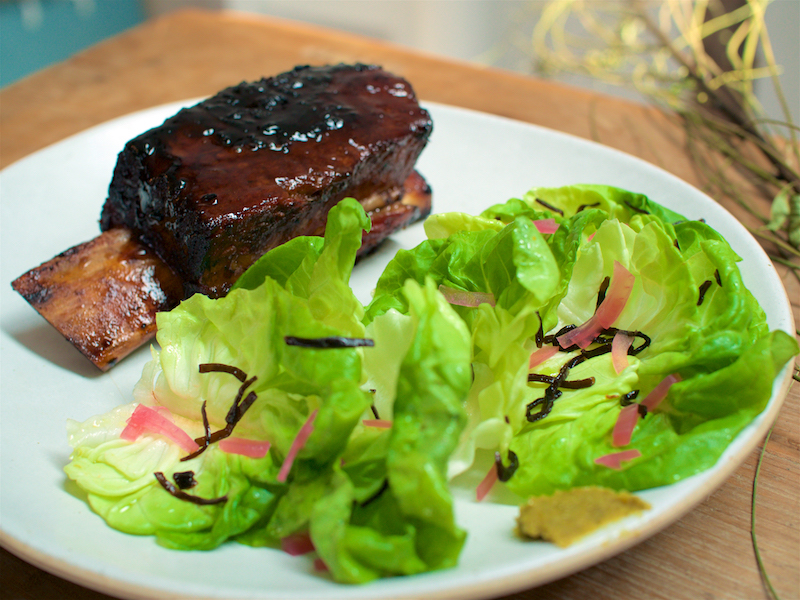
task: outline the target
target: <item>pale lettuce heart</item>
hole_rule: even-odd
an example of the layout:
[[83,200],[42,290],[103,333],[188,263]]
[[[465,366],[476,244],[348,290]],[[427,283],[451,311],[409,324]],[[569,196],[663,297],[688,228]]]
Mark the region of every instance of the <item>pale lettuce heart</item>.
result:
[[[197,295],[158,317],[160,350],[154,350],[133,393],[136,402],[81,423],[69,424],[73,456],[65,471],[86,494],[91,507],[113,527],[129,533],[152,535],[169,548],[210,550],[231,539],[255,546],[278,546],[285,537],[309,534],[320,556],[337,582],[365,582],[377,577],[417,573],[456,565],[466,534],[456,524],[446,477],[447,462],[466,421],[463,404],[470,382],[468,328],[431,282],[405,282],[401,294],[408,313],[387,312],[366,326],[361,321],[363,310],[348,284],[362,232],[369,222],[359,203],[345,199],[330,212],[324,242],[300,239],[263,256],[226,297],[215,300]],[[269,453],[263,459],[228,453],[215,441],[191,460],[172,440],[147,430],[134,440],[120,437],[137,403],[148,405],[203,444],[205,412],[212,433],[225,427],[226,415],[251,392],[257,399],[234,424],[232,436],[271,442]],[[312,348],[287,344],[286,338],[362,338],[368,331],[375,347]],[[202,505],[164,489],[154,475],[160,471],[169,483],[176,472],[192,471],[197,484],[182,493],[215,502]],[[387,429],[364,425],[374,403],[392,425]],[[203,364],[227,365],[242,370],[246,383],[226,371],[200,372]]]

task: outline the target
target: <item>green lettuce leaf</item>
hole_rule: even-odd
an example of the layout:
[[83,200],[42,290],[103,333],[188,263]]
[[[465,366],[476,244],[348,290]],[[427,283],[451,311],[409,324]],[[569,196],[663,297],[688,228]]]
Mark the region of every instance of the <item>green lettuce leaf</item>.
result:
[[[411,330],[410,343],[397,373],[392,424],[380,443],[366,444],[363,454],[347,457],[340,473],[333,474],[332,492],[315,504],[309,531],[320,556],[338,581],[360,582],[383,576],[404,575],[455,566],[465,539],[465,533],[455,522],[447,479],[447,462],[466,421],[463,402],[470,384],[469,336],[466,328],[430,280],[423,286],[409,280],[402,290],[410,312],[403,321]],[[365,499],[358,498],[357,483],[369,471],[382,474],[381,486]],[[380,326],[381,317],[373,325]]]
[[[113,527],[132,534],[154,535],[160,544],[175,549],[210,550],[231,539],[254,546],[277,546],[288,536],[310,534],[320,556],[338,581],[363,582],[382,576],[409,574],[455,565],[466,534],[456,525],[446,478],[446,463],[465,421],[463,399],[469,386],[469,337],[465,326],[432,283],[422,286],[409,282],[402,292],[409,314],[388,313],[373,321],[376,347],[320,349],[287,345],[284,338],[363,337],[367,329],[360,319],[364,313],[348,283],[367,218],[359,203],[345,199],[330,212],[324,241],[300,238],[265,255],[224,298],[213,300],[198,294],[158,317],[160,351],[155,349],[134,391],[136,402],[82,423],[70,423],[71,462],[64,469],[86,494],[91,507]],[[137,403],[153,406],[193,438],[203,438],[206,418],[211,432],[224,428],[232,406],[250,392],[257,398],[234,426],[233,436],[271,442],[269,454],[259,459],[225,453],[214,443],[193,459],[181,460],[187,453],[161,434],[146,432],[132,442],[119,438]],[[227,498],[219,504],[199,505],[171,495],[153,476],[160,471],[169,480],[178,471],[192,471],[198,484],[186,492],[201,498]],[[393,424],[390,430],[364,426],[377,396]],[[296,455],[285,480],[277,478],[304,423],[314,428]],[[199,372],[203,363],[228,364],[244,371],[246,384],[229,372]]]
[[[512,201],[506,213],[520,213],[520,205],[536,209],[535,197],[564,212],[560,230],[550,239],[557,245],[553,254],[571,269],[566,293],[557,300],[558,323],[553,329],[585,322],[593,314],[601,281],[612,274],[615,260],[636,276],[633,291],[615,327],[644,332],[652,341],[619,376],[611,369],[608,355],[588,360],[571,370],[569,379],[595,378],[595,386],[582,390],[564,390],[547,417],[518,429],[509,446],[522,465],[506,486],[523,497],[581,485],[604,485],[621,489],[636,490],[672,483],[711,467],[732,440],[767,404],[776,374],[797,351],[797,343],[783,331],[769,333],[763,312],[744,285],[736,263],[739,259],[722,237],[702,222],[690,222],[640,195],[601,186],[576,186],[554,190],[537,189],[524,196],[524,202]],[[636,389],[641,400],[666,376],[675,373],[682,377],[656,411],[641,419],[628,446],[616,449],[612,444],[612,430],[621,409],[620,398]],[[596,464],[594,459],[629,447],[639,450],[643,457],[624,464],[620,471]],[[558,356],[533,369],[538,373],[554,375],[572,354]],[[531,384],[543,397],[545,384]],[[573,244],[561,243],[571,237]]]
[[[640,194],[601,185],[581,185],[558,188],[535,188],[523,196],[489,208],[476,217],[454,213],[433,216],[425,226],[430,240],[400,255],[387,267],[367,312],[367,320],[390,308],[402,312],[406,309],[397,292],[405,278],[433,277],[436,283],[461,290],[494,293],[497,304],[456,308],[472,333],[473,382],[467,401],[468,424],[450,461],[450,476],[467,470],[481,451],[515,452],[521,467],[505,485],[521,496],[590,484],[610,485],[635,490],[673,482],[712,466],[736,434],[763,408],[772,388],[761,384],[735,386],[735,376],[745,361],[764,376],[759,382],[770,382],[798,348],[790,336],[782,332],[769,333],[763,311],[743,284],[736,255],[721,236],[703,223],[690,221]],[[568,379],[595,378],[593,387],[576,390],[564,389],[546,418],[529,421],[525,409],[542,401],[546,384],[528,383],[528,362],[540,324],[544,333],[553,333],[568,325],[580,325],[593,315],[603,279],[611,276],[617,261],[635,276],[634,290],[614,326],[645,333],[649,345],[629,361],[629,366],[619,375],[612,369],[609,355],[587,360],[571,370]],[[640,450],[644,457],[623,465],[621,472],[594,463],[596,458],[622,449],[611,446],[611,434],[625,394],[638,393],[641,401],[664,377],[676,373],[682,378],[656,412],[641,420],[631,446]],[[561,353],[533,369],[537,374],[553,376],[578,352]],[[545,237],[531,231],[533,221],[553,218],[559,226],[556,232]],[[705,443],[703,460],[689,458]],[[519,243],[527,235],[531,250]]]

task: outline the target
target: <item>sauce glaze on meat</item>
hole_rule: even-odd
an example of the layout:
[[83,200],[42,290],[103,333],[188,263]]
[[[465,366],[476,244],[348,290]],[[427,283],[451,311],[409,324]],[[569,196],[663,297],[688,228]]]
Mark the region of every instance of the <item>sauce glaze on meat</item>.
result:
[[[183,281],[187,294],[198,291],[214,297],[223,295],[247,267],[268,250],[296,236],[321,232],[329,209],[343,197],[378,200],[378,210],[401,199],[404,182],[412,176],[415,163],[433,128],[429,114],[419,104],[409,83],[373,65],[339,65],[321,67],[299,67],[278,76],[231,87],[190,108],[184,109],[161,125],[131,140],[120,154],[100,223],[104,231],[117,227],[130,228],[144,245],[156,252]],[[416,217],[426,215],[431,207],[415,209]]]

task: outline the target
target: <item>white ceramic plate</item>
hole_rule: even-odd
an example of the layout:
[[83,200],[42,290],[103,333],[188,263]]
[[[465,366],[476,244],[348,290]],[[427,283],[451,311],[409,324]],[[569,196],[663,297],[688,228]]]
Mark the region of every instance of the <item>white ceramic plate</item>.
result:
[[[256,549],[232,543],[211,552],[176,552],[158,547],[153,538],[126,535],[110,529],[88,507],[62,473],[70,452],[64,426],[68,418],[83,420],[129,400],[148,353],[145,348],[102,375],[10,288],[10,281],[37,264],[98,233],[97,221],[117,155],[127,140],[173,114],[180,105],[168,105],[133,114],[86,131],[17,162],[0,174],[2,205],[0,348],[2,395],[0,402],[0,543],[35,565],[86,586],[128,599],[153,597],[301,599],[472,598],[494,597],[556,579],[603,560],[651,536],[687,512],[719,486],[758,444],[777,414],[791,380],[788,368],[777,378],[768,408],[738,437],[713,469],[683,482],[640,494],[653,509],[600,531],[565,550],[540,542],[523,542],[514,536],[515,506],[473,502],[471,490],[456,490],[457,519],[470,533],[457,569],[351,587],[338,585],[314,571],[311,561],[270,549]],[[538,186],[556,186],[574,183],[603,183],[638,191],[692,219],[703,218],[726,237],[740,257],[745,280],[765,309],[771,329],[794,330],[791,310],[784,290],[766,254],[732,216],[702,193],[676,178],[644,162],[602,146],[531,125],[441,105],[429,105],[436,129],[418,165],[434,189],[435,210],[478,211]],[[357,267],[352,284],[365,302],[378,274],[397,248],[413,246],[424,238],[419,225],[394,236],[381,251]]]

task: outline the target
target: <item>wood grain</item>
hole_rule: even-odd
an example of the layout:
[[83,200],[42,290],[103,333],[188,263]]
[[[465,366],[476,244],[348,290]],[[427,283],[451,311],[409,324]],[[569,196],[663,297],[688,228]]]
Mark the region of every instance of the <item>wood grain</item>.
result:
[[[164,103],[211,94],[228,85],[277,73],[299,64],[359,61],[377,63],[409,79],[423,100],[451,104],[529,122],[596,141],[647,160],[696,186],[701,183],[682,128],[675,118],[648,107],[512,73],[439,58],[365,38],[285,21],[227,13],[183,11],[157,18],[0,91],[0,166],[5,166],[56,141],[113,118]],[[768,598],[761,581],[749,534],[753,477],[758,457],[757,450],[713,495],[679,521],[643,543],[603,563],[556,582],[512,595],[508,599],[663,598],[741,599]],[[783,599],[800,598],[800,386],[796,383],[790,390],[765,452],[758,491],[757,534],[766,569]],[[5,598],[74,598],[80,600],[99,600],[107,597],[41,571],[4,550],[0,554],[1,587]],[[781,268],[796,320],[800,324],[800,283]],[[746,222],[748,217],[728,200],[719,201]]]

